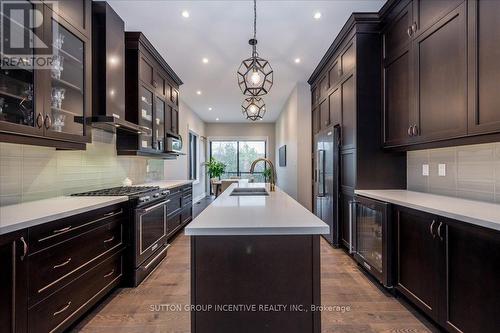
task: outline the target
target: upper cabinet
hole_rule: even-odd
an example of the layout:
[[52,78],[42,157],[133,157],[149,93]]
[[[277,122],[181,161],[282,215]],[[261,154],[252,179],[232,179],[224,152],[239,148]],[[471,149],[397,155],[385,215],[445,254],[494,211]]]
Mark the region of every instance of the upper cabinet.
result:
[[138,124],[140,128],[147,129],[139,134],[118,133],[117,140],[117,148],[118,154],[127,155],[146,155],[164,157],[172,157],[165,154],[167,137],[172,136],[179,137],[179,86],[183,83],[180,79],[141,32],[125,32],[125,65],[126,69],[125,82],[126,99],[125,108],[126,120]]
[[[56,3],[36,4],[24,1],[3,5],[4,15],[10,18],[12,13],[23,13],[25,26],[38,26],[29,21],[38,16],[32,13],[39,13],[43,19],[43,24],[33,29],[22,29],[20,33],[24,40],[34,41],[14,51],[14,46],[5,47],[3,57],[24,59],[7,67],[3,61],[0,73],[0,141],[50,146],[71,149],[85,149],[85,143],[91,141],[85,119],[89,113],[91,100],[91,85],[90,26],[88,22],[90,1],[82,1],[83,10],[72,18],[67,16],[63,8],[74,4],[71,0],[59,8]],[[79,17],[82,21],[82,27],[77,27],[71,23]],[[35,66],[27,65],[30,56],[36,61]],[[10,32],[15,35],[15,25],[9,25]],[[16,39],[4,40],[4,47]]]
[[469,94],[469,133],[473,134],[499,132],[500,128],[499,92],[498,85],[500,81],[500,19],[500,1],[478,0],[469,0],[468,5],[468,17],[469,50],[468,54]]

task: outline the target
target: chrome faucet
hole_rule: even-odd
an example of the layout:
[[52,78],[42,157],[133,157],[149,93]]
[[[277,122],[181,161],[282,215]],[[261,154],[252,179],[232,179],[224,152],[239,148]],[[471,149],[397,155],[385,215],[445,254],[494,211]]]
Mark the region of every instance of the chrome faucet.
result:
[[252,174],[253,175],[255,167],[258,162],[263,161],[269,163],[270,166],[272,171],[270,179],[270,191],[275,191],[275,182],[277,177],[276,172],[276,170],[272,161],[266,158],[259,158],[252,162],[250,169],[250,174]]

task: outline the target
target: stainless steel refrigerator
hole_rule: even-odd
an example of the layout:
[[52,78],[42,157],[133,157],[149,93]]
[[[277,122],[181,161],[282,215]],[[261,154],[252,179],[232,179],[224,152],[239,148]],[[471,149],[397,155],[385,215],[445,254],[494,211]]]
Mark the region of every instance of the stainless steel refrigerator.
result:
[[314,141],[314,151],[315,155],[314,162],[314,213],[326,223],[330,226],[330,233],[323,236],[332,246],[338,246],[340,237],[339,232],[339,151],[340,126],[330,126],[316,135]]

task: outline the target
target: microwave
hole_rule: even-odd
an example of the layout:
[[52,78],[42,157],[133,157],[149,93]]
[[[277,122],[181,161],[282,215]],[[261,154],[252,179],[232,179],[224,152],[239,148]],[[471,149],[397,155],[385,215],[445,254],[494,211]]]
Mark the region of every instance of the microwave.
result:
[[166,147],[166,151],[169,152],[177,153],[181,153],[183,144],[182,143],[182,139],[179,135],[179,137],[175,137],[169,136],[168,138],[167,136]]

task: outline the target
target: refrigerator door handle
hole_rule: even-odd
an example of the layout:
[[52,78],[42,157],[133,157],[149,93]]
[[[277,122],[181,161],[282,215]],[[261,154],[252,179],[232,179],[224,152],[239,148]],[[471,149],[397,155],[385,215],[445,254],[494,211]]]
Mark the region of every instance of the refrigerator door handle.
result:
[[319,149],[321,150],[318,150],[318,185],[318,196],[322,196],[321,197],[325,196],[326,189],[324,188],[326,187],[325,180],[325,150]]

